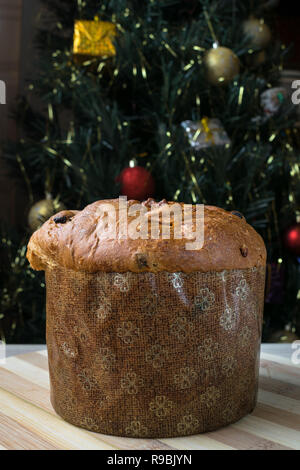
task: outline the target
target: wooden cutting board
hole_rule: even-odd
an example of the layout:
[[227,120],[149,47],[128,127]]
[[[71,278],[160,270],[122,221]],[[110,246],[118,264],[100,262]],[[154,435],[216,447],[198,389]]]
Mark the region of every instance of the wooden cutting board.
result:
[[123,438],[94,433],[77,428],[63,421],[53,410],[49,398],[49,382],[46,350],[10,357],[0,369],[0,449],[53,450],[93,449],[106,450],[165,450],[176,449],[185,450],[202,449],[227,450],[238,449],[269,450],[300,449],[300,366],[293,365],[289,360],[276,356],[262,353],[261,360],[258,404],[254,412],[237,423],[214,432],[181,438],[171,438],[158,440]]

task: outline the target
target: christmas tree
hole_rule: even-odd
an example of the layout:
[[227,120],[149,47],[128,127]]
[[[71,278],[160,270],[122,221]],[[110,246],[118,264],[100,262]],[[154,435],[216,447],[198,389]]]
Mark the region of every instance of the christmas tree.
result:
[[9,341],[42,341],[44,332],[44,275],[31,271],[25,258],[26,244],[31,232],[62,207],[81,209],[87,204],[99,199],[117,197],[121,193],[131,198],[143,199],[151,196],[189,203],[203,203],[241,212],[262,235],[267,245],[269,263],[267,281],[264,332],[265,341],[275,332],[290,324],[292,333],[300,331],[299,296],[299,219],[297,225],[297,208],[300,204],[298,139],[294,129],[295,109],[287,92],[278,85],[287,49],[272,34],[272,12],[267,1],[203,0],[103,0],[42,0],[46,7],[36,37],[39,56],[35,77],[14,113],[22,135],[16,143],[4,142],[3,151],[13,170],[22,176],[28,191],[28,225],[21,234],[2,229],[1,330]]

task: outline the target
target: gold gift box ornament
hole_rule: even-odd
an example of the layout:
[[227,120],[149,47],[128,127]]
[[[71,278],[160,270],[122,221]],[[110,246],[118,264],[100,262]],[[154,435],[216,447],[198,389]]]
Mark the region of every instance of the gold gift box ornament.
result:
[[93,21],[87,20],[76,20],[74,26],[73,54],[77,55],[81,55],[99,57],[111,57],[116,55],[116,50],[113,42],[117,34],[117,30],[116,25],[110,22],[101,21],[96,17]]
[[219,119],[213,118],[209,118],[205,117],[198,121],[193,121],[189,120],[181,122],[181,125],[184,129],[191,147],[197,150],[217,145],[229,145],[231,141],[221,123]]

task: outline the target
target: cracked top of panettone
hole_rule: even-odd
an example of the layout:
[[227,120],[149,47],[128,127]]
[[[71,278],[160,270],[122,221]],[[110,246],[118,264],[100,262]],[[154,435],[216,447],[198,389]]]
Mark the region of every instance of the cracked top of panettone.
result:
[[[176,204],[183,209],[184,204],[164,201],[156,202],[151,198],[142,204],[146,213],[141,216],[140,212],[129,215],[130,211],[135,211],[134,204],[140,204],[138,201],[128,200],[127,209],[120,209],[119,198],[94,202],[81,211],[65,210],[53,216],[38,230],[32,235],[28,245],[27,257],[33,269],[40,270],[60,266],[77,271],[92,272],[157,272],[161,271],[186,273],[198,271],[203,272],[250,268],[264,266],[266,262],[266,249],[261,236],[249,225],[241,214],[224,210],[213,206],[204,206],[204,242],[201,248],[190,250],[186,249],[186,244],[192,241],[189,235],[196,227],[196,205],[192,206],[192,219],[182,217],[183,221],[175,217],[171,210],[170,221],[161,221],[161,212],[172,208]],[[151,238],[151,228],[147,229],[148,239],[134,238],[124,231],[124,216],[127,212],[128,227],[141,229],[141,224],[156,218],[160,231],[157,239]],[[170,238],[162,238],[161,229],[165,223],[170,226]],[[108,219],[107,207],[112,207],[115,217]],[[183,230],[184,237],[178,240],[178,227],[178,223]]]

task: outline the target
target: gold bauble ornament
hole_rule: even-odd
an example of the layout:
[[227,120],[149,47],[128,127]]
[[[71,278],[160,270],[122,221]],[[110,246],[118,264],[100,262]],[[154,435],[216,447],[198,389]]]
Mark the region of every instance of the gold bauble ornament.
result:
[[65,210],[65,206],[61,202],[56,199],[54,201],[52,198],[48,198],[39,201],[32,206],[29,212],[28,217],[28,224],[31,230],[34,231],[41,227],[41,225],[53,215],[60,211]]
[[251,46],[258,49],[262,49],[266,47],[269,43],[271,39],[271,31],[268,25],[264,23],[264,19],[258,19],[254,17],[251,17],[243,23],[243,30],[245,34],[248,38]]
[[206,67],[207,73],[207,78],[210,83],[214,85],[220,86],[229,83],[235,76],[239,74],[240,68],[240,63],[238,58],[232,50],[228,48],[219,46],[220,47],[215,47],[207,51],[204,58],[204,62]]

